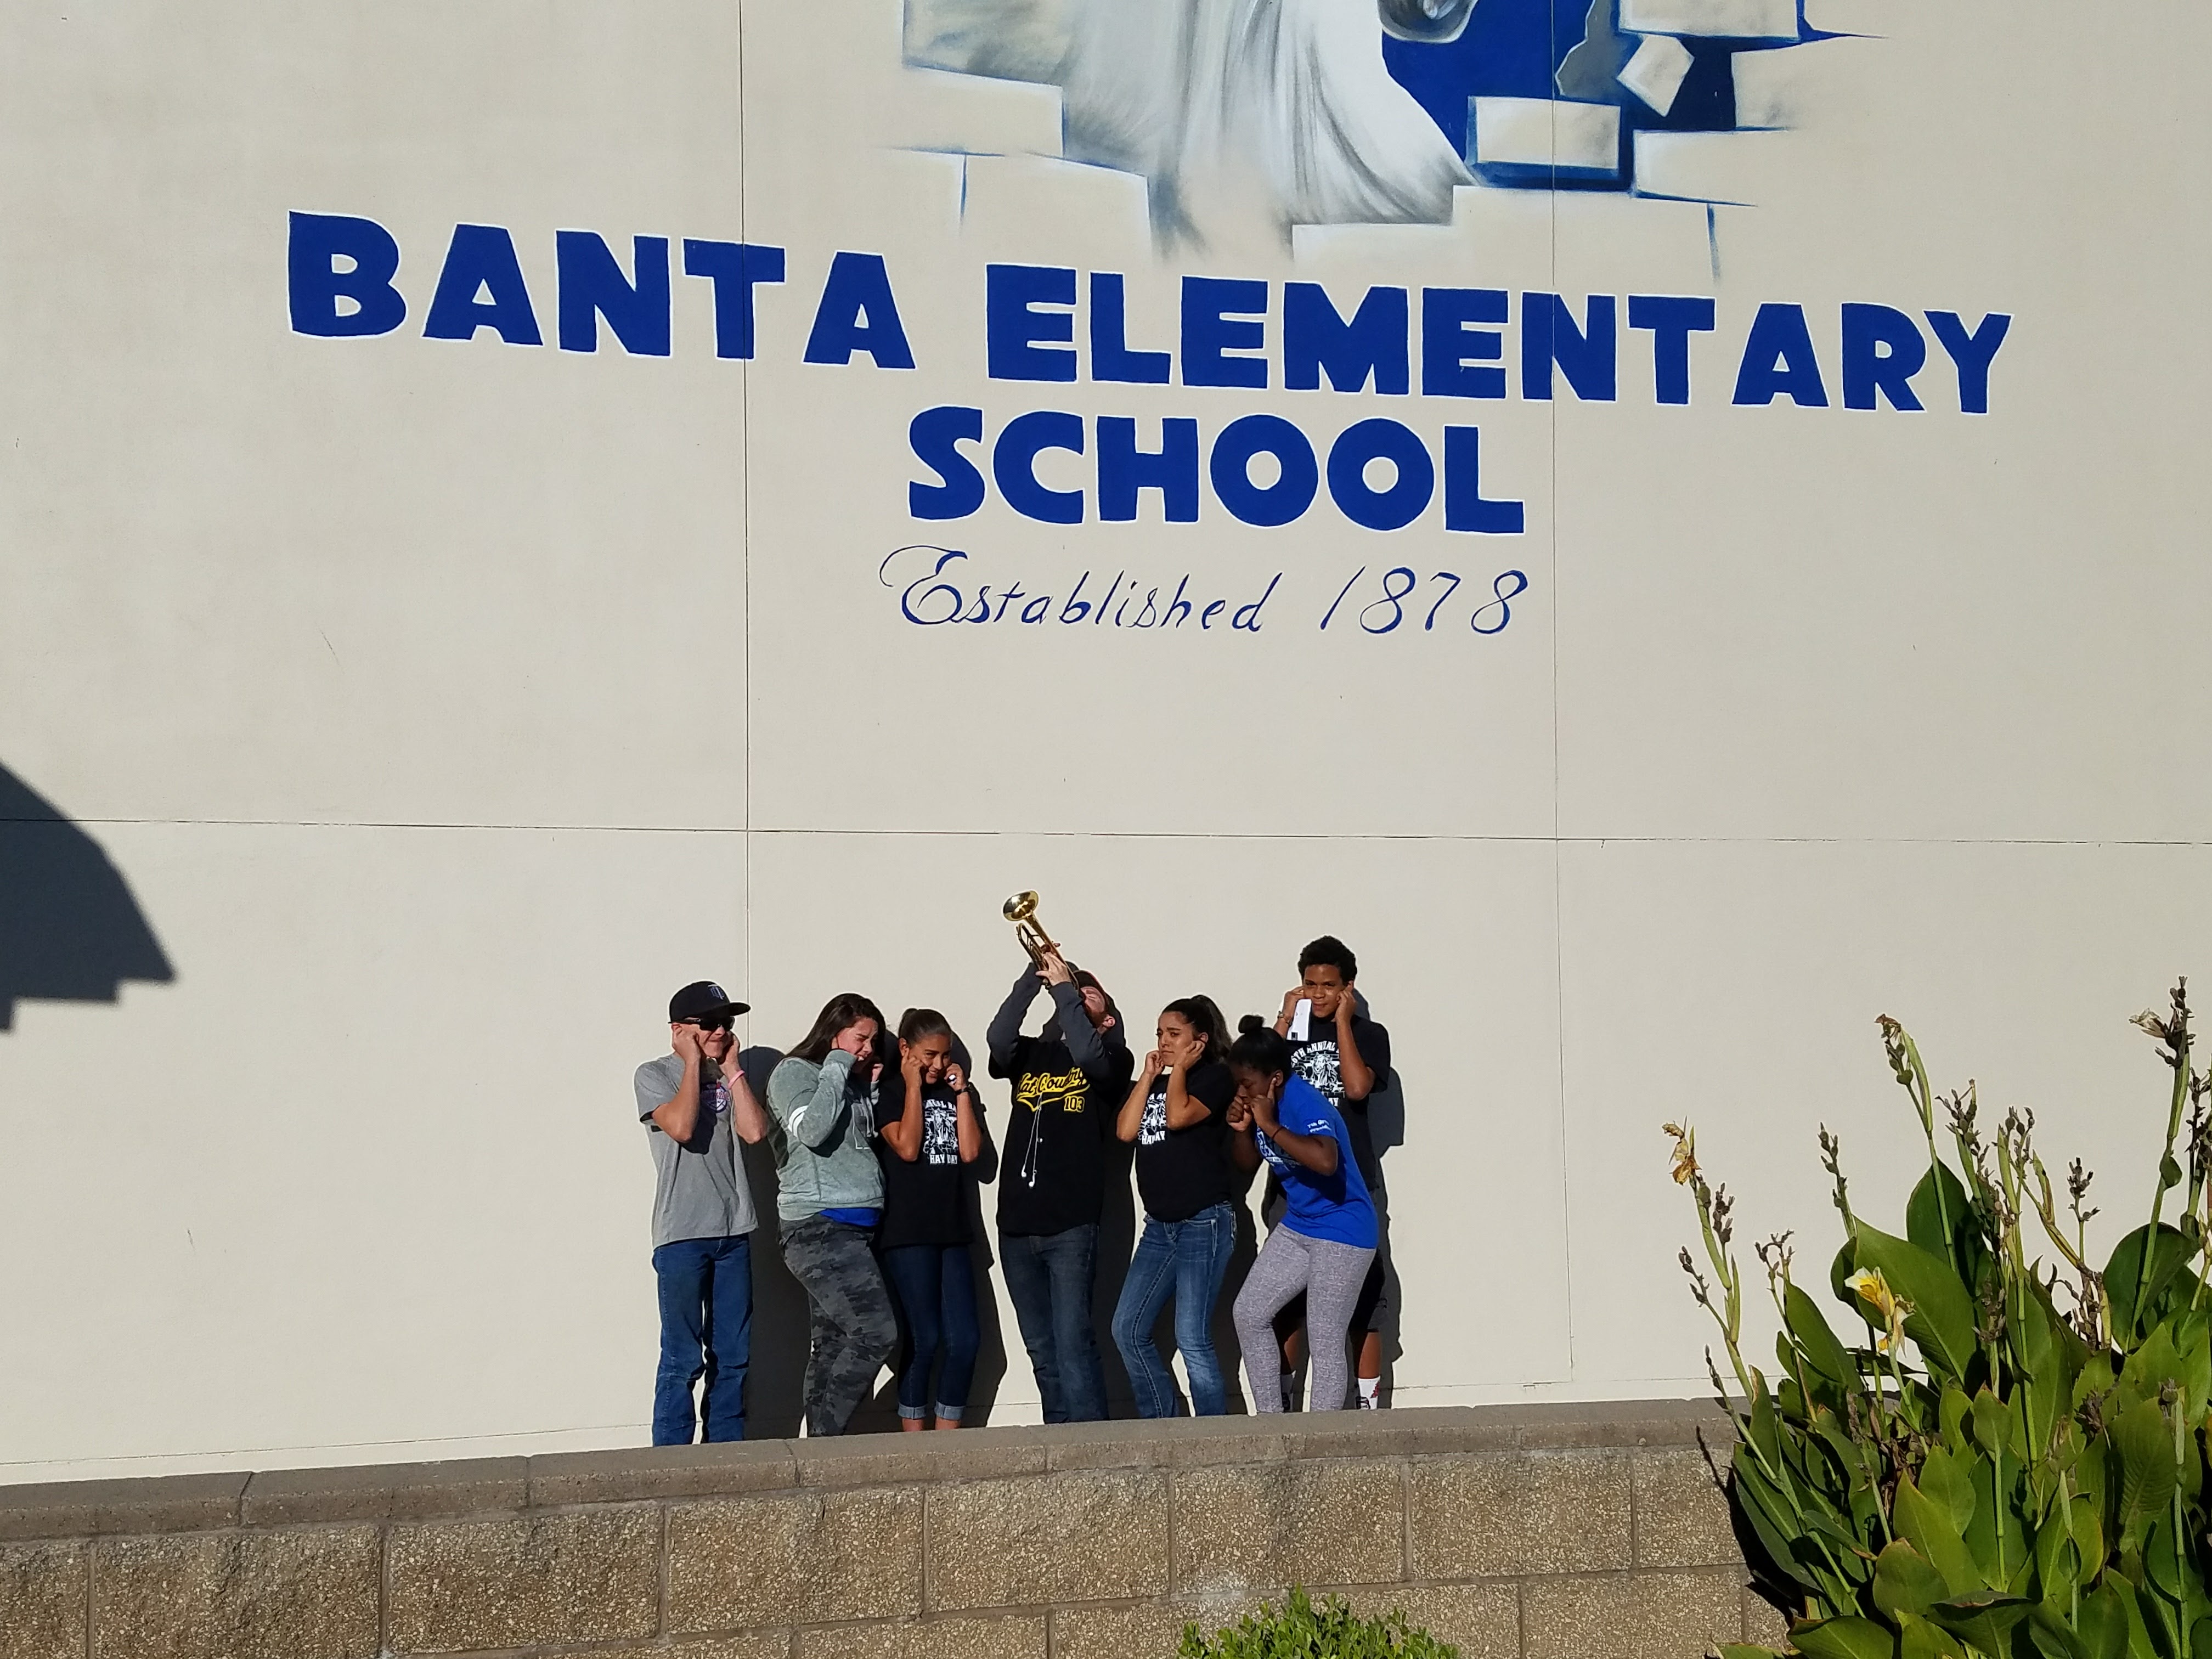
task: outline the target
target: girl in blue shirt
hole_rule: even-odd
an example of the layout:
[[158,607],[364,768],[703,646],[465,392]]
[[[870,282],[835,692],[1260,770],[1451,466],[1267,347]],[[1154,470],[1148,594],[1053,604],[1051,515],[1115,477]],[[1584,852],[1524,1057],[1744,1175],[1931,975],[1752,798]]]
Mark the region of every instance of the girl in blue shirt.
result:
[[1282,1182],[1286,1212],[1261,1249],[1233,1306],[1255,1410],[1270,1413],[1282,1409],[1272,1320],[1299,1292],[1306,1294],[1311,1410],[1341,1410],[1348,1389],[1346,1331],[1377,1243],[1377,1219],[1341,1115],[1322,1094],[1293,1073],[1291,1045],[1256,1015],[1247,1015],[1227,1058],[1237,1088],[1228,1114],[1231,1157],[1247,1172],[1265,1160]]

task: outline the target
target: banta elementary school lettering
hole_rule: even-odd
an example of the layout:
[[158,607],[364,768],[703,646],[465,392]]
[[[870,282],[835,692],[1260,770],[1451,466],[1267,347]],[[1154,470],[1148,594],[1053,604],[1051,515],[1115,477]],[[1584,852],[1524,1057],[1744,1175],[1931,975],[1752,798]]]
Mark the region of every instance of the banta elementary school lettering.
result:
[[[1346,312],[1320,283],[1184,275],[1173,345],[1129,338],[1125,273],[994,263],[983,280],[986,379],[1026,384],[1105,383],[1413,396],[1462,400],[1551,400],[1559,382],[1587,403],[1619,399],[1623,330],[1647,336],[1651,396],[1658,404],[1692,402],[1692,339],[1719,326],[1713,297],[1645,294],[1565,296],[1476,287],[1370,287]],[[1145,492],[1155,492],[1164,522],[1196,522],[1203,479],[1223,509],[1243,524],[1274,527],[1302,517],[1322,489],[1352,524],[1382,532],[1410,525],[1441,492],[1446,530],[1516,534],[1524,526],[1521,503],[1483,497],[1477,426],[1445,424],[1437,442],[1395,418],[1369,417],[1344,427],[1321,458],[1301,426],[1273,412],[1250,413],[1221,423],[1204,447],[1195,416],[1159,416],[1158,447],[1141,448],[1135,419],[1031,408],[991,426],[982,407],[945,404],[921,410],[908,427],[912,455],[933,476],[908,484],[908,513],[922,520],[964,519],[997,492],[1016,514],[1048,524],[1135,520]],[[1845,410],[1918,411],[1926,407],[1914,381],[1931,368],[1931,340],[1948,360],[1960,412],[1988,413],[1991,367],[2013,319],[1992,311],[1970,327],[1960,312],[1844,302],[1838,313],[1833,374]],[[392,334],[408,320],[398,240],[380,223],[357,216],[292,213],[287,283],[293,331],[325,338]],[[561,351],[595,353],[604,327],[627,354],[668,356],[673,348],[671,240],[633,236],[629,270],[596,232],[555,232],[555,342]],[[486,330],[510,346],[543,346],[539,313],[507,228],[465,222],[454,228],[420,328],[423,337],[469,342]],[[840,250],[821,274],[802,357],[809,364],[908,371],[917,362],[884,255]],[[1729,402],[1738,406],[1831,407],[1830,378],[1804,305],[1769,301],[1744,327]],[[787,250],[770,245],[684,238],[680,270],[709,287],[716,356],[753,358],[759,289],[787,286]],[[1037,476],[1040,459],[1055,450],[1091,459],[1094,489],[1051,488]]]

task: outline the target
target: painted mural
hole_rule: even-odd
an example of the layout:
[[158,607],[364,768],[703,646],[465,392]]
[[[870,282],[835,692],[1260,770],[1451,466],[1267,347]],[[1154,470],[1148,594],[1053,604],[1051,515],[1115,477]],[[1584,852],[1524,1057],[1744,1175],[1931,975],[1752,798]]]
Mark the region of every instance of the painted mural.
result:
[[1231,227],[1448,222],[1456,186],[1637,190],[1638,134],[1730,131],[1773,118],[1756,95],[1739,110],[1738,80],[1764,85],[1776,51],[1825,35],[1805,23],[1799,0],[1594,0],[1585,13],[1537,0],[908,0],[904,45],[909,65],[1055,85],[1065,94],[1066,157],[1142,175],[1149,187],[1152,222],[1163,248],[1206,245]]

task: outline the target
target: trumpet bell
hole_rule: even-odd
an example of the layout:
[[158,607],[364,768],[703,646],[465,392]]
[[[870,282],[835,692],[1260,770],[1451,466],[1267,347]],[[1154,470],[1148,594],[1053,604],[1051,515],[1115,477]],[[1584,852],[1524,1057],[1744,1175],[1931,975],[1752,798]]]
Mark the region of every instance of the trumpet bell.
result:
[[1010,921],[1018,923],[1030,920],[1036,913],[1038,903],[1038,894],[1032,890],[1017,893],[1006,900],[1002,908],[1003,916]]

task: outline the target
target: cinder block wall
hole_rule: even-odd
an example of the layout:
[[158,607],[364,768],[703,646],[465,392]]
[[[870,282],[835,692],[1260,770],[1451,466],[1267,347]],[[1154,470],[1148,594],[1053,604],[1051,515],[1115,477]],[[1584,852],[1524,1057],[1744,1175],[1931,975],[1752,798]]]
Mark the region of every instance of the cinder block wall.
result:
[[1212,1629],[1294,1583],[1343,1593],[1364,1612],[1401,1608],[1475,1659],[1696,1659],[1713,1639],[1778,1638],[1780,1626],[1753,1596],[1697,1435],[1726,1449],[1727,1420],[1698,1403],[1518,1407],[993,1430],[414,1465],[0,1488],[0,1659],[374,1659],[380,1655],[659,1654],[702,1659],[1167,1659],[1188,1618]]

